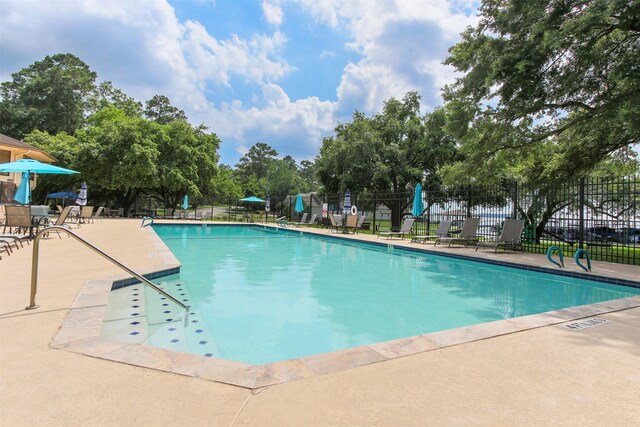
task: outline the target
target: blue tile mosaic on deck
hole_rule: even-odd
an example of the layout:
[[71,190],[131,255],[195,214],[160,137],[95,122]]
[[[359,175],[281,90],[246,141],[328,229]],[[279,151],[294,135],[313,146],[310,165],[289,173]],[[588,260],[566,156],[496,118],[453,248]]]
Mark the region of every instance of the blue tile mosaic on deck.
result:
[[[207,331],[206,326],[195,329],[195,325],[200,323],[200,318],[193,309],[189,311],[189,327],[184,328],[184,312],[182,308],[169,301],[148,287],[132,286],[130,285],[112,288],[101,335],[121,341],[150,345],[156,347],[187,352],[190,345],[195,344],[199,350],[195,353],[208,357],[214,357],[217,352],[214,339]],[[176,275],[164,279],[170,281],[154,280],[155,284],[170,294],[179,297],[188,304],[191,297],[182,284],[175,282]],[[156,307],[153,312],[149,312],[150,307]],[[167,317],[171,312],[173,317]],[[125,304],[118,305],[119,301]]]

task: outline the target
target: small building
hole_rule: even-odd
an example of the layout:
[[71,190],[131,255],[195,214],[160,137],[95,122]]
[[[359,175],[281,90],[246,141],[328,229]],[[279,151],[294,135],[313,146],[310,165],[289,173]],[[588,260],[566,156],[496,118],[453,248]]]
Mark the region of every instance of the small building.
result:
[[[13,162],[22,159],[33,159],[45,163],[51,163],[56,161],[56,159],[44,151],[24,142],[0,133],[0,164]],[[13,196],[22,179],[22,173],[16,173],[0,172],[0,203],[9,203],[13,200]],[[36,187],[35,176],[32,176],[30,184],[32,189]]]

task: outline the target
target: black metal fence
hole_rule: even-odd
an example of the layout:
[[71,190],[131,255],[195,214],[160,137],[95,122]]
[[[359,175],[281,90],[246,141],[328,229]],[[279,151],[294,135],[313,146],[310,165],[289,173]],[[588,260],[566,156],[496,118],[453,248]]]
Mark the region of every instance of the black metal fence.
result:
[[[610,179],[584,179],[574,182],[560,183],[547,187],[528,188],[512,181],[494,186],[474,186],[427,188],[422,191],[423,213],[416,217],[412,232],[419,235],[433,233],[441,220],[452,220],[452,233],[459,232],[465,219],[469,217],[480,217],[479,239],[493,240],[497,238],[504,220],[508,218],[525,219],[525,227],[522,238],[523,251],[544,254],[551,245],[559,246],[566,255],[572,255],[579,247],[588,250],[593,259],[640,265],[640,176]],[[270,210],[266,212],[264,204],[241,203],[236,200],[222,200],[209,197],[191,198],[189,206],[192,218],[196,212],[204,219],[260,222],[284,216],[291,220],[299,220],[302,214],[295,211],[296,195],[270,195]],[[413,191],[398,193],[351,193],[350,202],[364,218],[363,230],[374,233],[399,227],[403,219],[412,215],[414,195]],[[303,199],[304,210],[310,218],[314,213],[319,224],[327,224],[326,214],[344,213],[345,194],[304,194]],[[152,215],[161,217],[171,210],[148,197],[138,199],[131,208],[130,216]]]

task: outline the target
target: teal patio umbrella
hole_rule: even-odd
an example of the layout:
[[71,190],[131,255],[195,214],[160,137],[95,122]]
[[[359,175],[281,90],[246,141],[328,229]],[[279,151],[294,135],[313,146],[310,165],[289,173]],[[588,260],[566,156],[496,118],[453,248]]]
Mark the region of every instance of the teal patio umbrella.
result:
[[302,195],[299,193],[298,193],[296,198],[295,211],[299,214],[304,211],[304,207],[302,199]]
[[182,206],[184,210],[188,210],[189,204],[189,200],[188,195],[185,195],[184,197],[183,204]]
[[248,202],[263,203],[266,201],[264,200],[254,196],[250,196],[239,200],[243,202]]
[[31,199],[30,184],[30,177],[28,172],[23,172],[21,182],[19,186],[14,195],[14,200],[22,204],[29,204]]
[[416,184],[414,196],[412,214],[414,217],[418,217],[422,215],[423,211],[422,188],[421,184],[419,183],[417,184]]
[[14,162],[0,164],[0,172],[24,172],[42,174],[76,174],[81,172],[75,171],[44,163],[31,159],[21,159]]

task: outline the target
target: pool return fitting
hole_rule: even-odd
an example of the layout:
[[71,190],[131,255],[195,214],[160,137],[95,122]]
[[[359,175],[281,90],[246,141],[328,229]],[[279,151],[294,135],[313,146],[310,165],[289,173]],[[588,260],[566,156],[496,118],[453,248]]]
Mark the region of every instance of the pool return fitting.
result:
[[136,272],[86,240],[67,228],[60,226],[50,226],[38,232],[34,237],[32,262],[30,304],[24,309],[30,310],[39,308],[35,301],[37,289],[38,271],[39,247],[40,239],[43,234],[47,234],[51,232],[64,232],[122,269],[137,279],[142,283],[146,285],[184,309],[185,313],[184,323],[187,327],[189,316],[189,306],[180,301],[156,285],[140,274]]
[[[553,245],[548,248],[546,255],[549,261],[560,268],[564,268],[564,256],[562,250],[559,246]],[[575,254],[575,261],[577,265],[585,271],[590,272],[591,270],[591,261],[589,252],[584,249],[578,249]],[[587,268],[580,262],[580,257],[581,253],[585,255],[587,262]],[[552,257],[552,255],[555,250],[558,254],[559,258],[559,262],[554,260]]]

